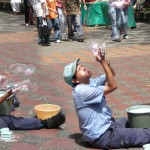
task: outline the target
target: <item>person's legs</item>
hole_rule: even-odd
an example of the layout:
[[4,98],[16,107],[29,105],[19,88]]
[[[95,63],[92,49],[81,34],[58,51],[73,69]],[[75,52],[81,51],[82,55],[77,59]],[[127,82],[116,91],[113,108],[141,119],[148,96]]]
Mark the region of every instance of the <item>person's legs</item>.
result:
[[63,12],[63,9],[61,8],[57,8],[58,14],[59,14],[60,28],[60,35],[62,40],[65,40],[66,38],[66,17]]
[[29,19],[29,23],[30,25],[34,25],[34,24],[33,11],[32,6],[28,6],[28,13],[29,17],[28,15]]
[[119,128],[117,127],[115,131],[114,130],[112,138],[110,142],[109,148],[120,148],[137,147],[141,147],[145,144],[149,143],[150,141],[150,128],[142,128],[144,129],[140,128]]
[[17,117],[10,115],[0,115],[0,128],[4,128],[7,127],[11,130],[34,130],[44,128],[49,128],[47,129],[54,128],[58,128],[61,124],[65,123],[66,118],[65,117],[64,113],[63,112],[59,112],[57,115],[53,116],[50,118],[43,120],[41,120],[37,118],[29,118]]
[[117,40],[118,39],[119,39],[118,27],[118,23],[117,22],[119,18],[119,10],[118,10],[114,7],[110,7],[109,10],[109,12],[108,12],[110,16],[111,22],[112,33],[112,37]]
[[74,39],[74,33],[72,27],[73,20],[75,16],[76,15],[67,15],[67,19],[68,31],[68,38],[70,39]]
[[92,146],[97,148],[101,148],[105,150],[112,149],[124,148],[135,147],[141,147],[141,146],[150,142],[150,128],[127,128],[128,126],[128,120],[124,118],[125,119],[119,119],[112,123],[112,124],[108,130],[98,139],[92,142],[91,143]]
[[60,38],[60,33],[59,22],[59,18],[55,18],[54,21],[54,25],[53,23],[54,27],[54,41],[57,42]]
[[51,31],[54,26],[54,19],[47,19],[47,25],[50,32],[49,33],[49,38],[50,40],[51,32]]
[[83,33],[84,35],[83,31],[82,24],[81,26],[80,14],[76,15],[75,14],[75,19],[77,34],[78,32],[79,38],[80,40],[78,41],[82,40],[80,41],[83,42]]
[[42,121],[36,118],[29,118],[17,117],[10,115],[4,116],[6,115],[2,115],[1,117],[0,115],[0,128],[8,127],[11,130],[28,130],[37,129],[41,129],[43,126],[41,122]]
[[13,12],[16,12],[16,9],[15,0],[11,0],[10,2]]
[[16,6],[16,12],[19,13],[21,12],[20,8],[21,8],[20,4],[21,6],[21,0],[16,0],[15,4]]
[[124,39],[128,39],[130,37],[127,36],[128,24],[128,9],[123,9],[124,20],[123,29],[122,30],[124,31],[121,31],[125,33],[123,37]]
[[24,0],[24,4],[25,8],[24,6],[25,10],[24,8],[25,16],[25,24],[27,25],[29,22],[29,16],[28,9],[27,0]]
[[43,37],[40,27],[42,24],[43,18],[41,17],[37,17],[37,25],[38,39],[38,43],[39,45],[43,44],[44,40],[43,42]]

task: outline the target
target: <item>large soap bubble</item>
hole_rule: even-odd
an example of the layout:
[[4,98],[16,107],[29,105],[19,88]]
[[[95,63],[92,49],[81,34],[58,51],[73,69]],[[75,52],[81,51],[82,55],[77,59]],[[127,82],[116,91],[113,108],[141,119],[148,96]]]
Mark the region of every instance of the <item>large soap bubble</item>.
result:
[[34,74],[37,69],[37,67],[31,64],[25,64],[17,63],[15,64],[14,64],[9,67],[9,71],[15,74],[22,75],[27,75],[28,76],[33,74],[33,72]]
[[28,79],[18,82],[12,83],[10,83],[7,85],[7,89],[8,89],[12,88],[13,90],[13,92],[15,92],[19,91],[23,93],[28,92],[33,92],[38,89],[38,84],[37,83],[33,83]]
[[0,88],[3,89],[7,86],[8,82],[8,80],[6,76],[0,75]]
[[102,43],[101,41],[94,39],[90,39],[86,41],[86,44],[89,50],[94,54],[97,50],[101,50],[101,54],[104,56],[106,52],[105,51],[105,42]]

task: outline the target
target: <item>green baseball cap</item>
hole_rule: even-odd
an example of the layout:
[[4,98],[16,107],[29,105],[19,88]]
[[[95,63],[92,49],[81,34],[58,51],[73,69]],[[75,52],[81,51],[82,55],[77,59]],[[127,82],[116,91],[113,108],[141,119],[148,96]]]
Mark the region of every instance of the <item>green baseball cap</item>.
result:
[[78,63],[80,59],[78,58],[76,61],[65,66],[64,71],[63,77],[64,77],[65,82],[71,86],[73,86],[72,79],[73,75],[75,74],[76,70],[77,63]]

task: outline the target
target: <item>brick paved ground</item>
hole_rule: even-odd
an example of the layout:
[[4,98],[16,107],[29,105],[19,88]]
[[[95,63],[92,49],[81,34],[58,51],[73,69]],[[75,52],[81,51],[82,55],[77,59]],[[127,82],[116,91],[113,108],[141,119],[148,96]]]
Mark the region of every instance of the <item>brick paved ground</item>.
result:
[[[73,141],[78,137],[80,132],[78,127],[78,123],[71,94],[71,88],[64,83],[62,75],[65,64],[73,61],[77,58],[81,58],[81,63],[89,67],[95,76],[104,71],[102,70],[93,59],[92,55],[87,49],[85,43],[71,42],[63,42],[60,44],[55,44],[52,42],[50,47],[41,47],[36,44],[37,35],[35,27],[31,26],[27,27],[23,26],[24,20],[23,15],[19,16],[13,16],[8,13],[0,12],[0,35],[0,60],[1,64],[0,69],[1,73],[9,78],[9,82],[21,81],[28,78],[39,84],[39,89],[33,93],[27,93],[23,94],[19,93],[17,95],[21,102],[21,106],[12,113],[17,116],[21,116],[32,117],[34,114],[34,106],[43,103],[52,103],[61,105],[65,112],[67,119],[66,123],[59,129],[46,130],[46,129],[31,131],[13,131],[14,141],[9,142],[3,141],[0,142],[0,149],[3,150],[61,150],[68,150],[72,149],[77,150],[93,150],[86,145],[82,145]],[[150,48],[149,50],[150,42],[150,29],[149,24],[143,23],[137,23],[137,29],[129,30],[130,40],[125,40],[120,43],[116,43],[108,41],[108,36],[110,33],[110,28],[106,29],[105,27],[85,28],[85,34],[88,40],[91,37],[96,39],[101,37],[102,41],[107,40],[107,57],[111,62],[117,72],[116,78],[118,85],[118,89],[107,97],[109,106],[112,108],[114,117],[119,117],[126,116],[125,109],[130,106],[138,104],[150,104],[150,79],[149,81],[150,73]],[[38,70],[34,75],[29,77],[14,75],[8,71],[9,66],[15,63],[30,63],[37,66]],[[141,150],[139,147],[137,150]]]

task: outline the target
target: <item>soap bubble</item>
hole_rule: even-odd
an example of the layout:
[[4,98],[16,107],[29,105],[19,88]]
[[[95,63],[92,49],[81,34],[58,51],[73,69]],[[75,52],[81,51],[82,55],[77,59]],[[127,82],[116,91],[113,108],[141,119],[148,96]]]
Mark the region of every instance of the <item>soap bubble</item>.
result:
[[38,89],[38,84],[36,83],[32,83],[29,79],[25,79],[27,80],[24,80],[20,82],[11,83],[7,85],[7,89],[13,88],[12,89],[14,90],[12,92],[14,93],[18,91],[23,92],[21,93],[29,92],[33,92]]
[[0,88],[2,88],[2,89],[7,86],[8,82],[7,77],[2,75],[0,75]]
[[101,50],[101,54],[104,56],[106,52],[105,51],[105,46],[106,46],[105,42],[102,43],[101,41],[94,39],[90,39],[86,41],[86,44],[89,50],[94,54],[97,50]]
[[31,64],[25,64],[17,63],[15,64],[14,64],[9,67],[9,71],[16,74],[21,75],[27,75],[28,76],[34,73],[37,69],[37,67]]

